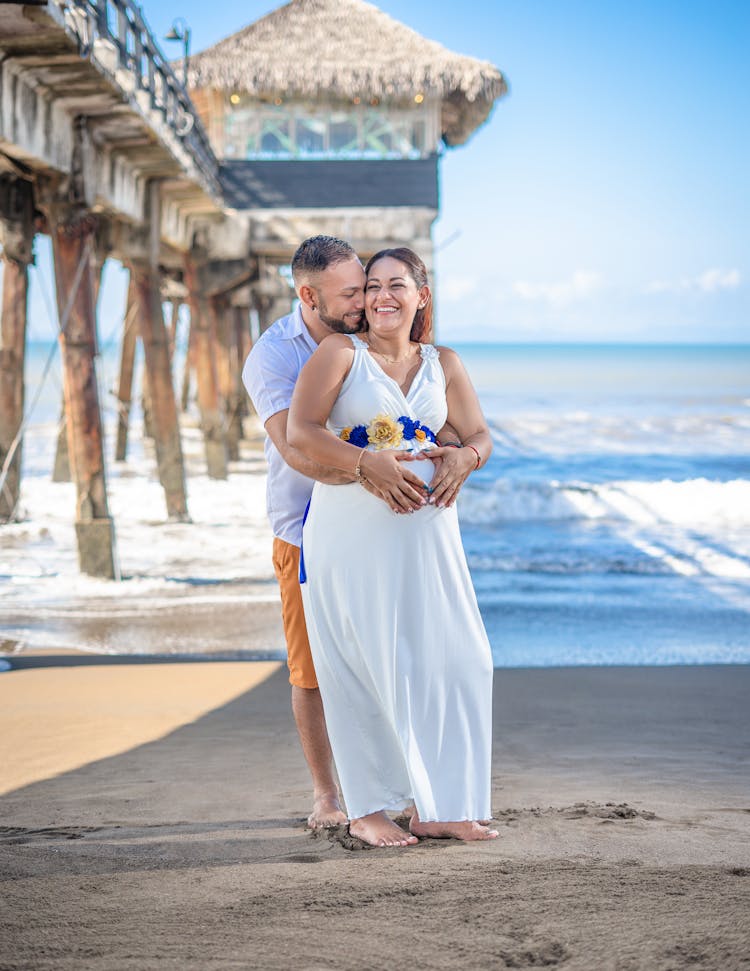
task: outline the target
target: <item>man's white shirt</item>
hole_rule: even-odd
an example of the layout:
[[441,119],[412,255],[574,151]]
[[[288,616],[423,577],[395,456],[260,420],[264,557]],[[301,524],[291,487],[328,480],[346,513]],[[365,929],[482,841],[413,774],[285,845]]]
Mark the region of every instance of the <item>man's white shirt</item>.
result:
[[[290,407],[293,391],[301,369],[318,346],[303,321],[299,305],[292,313],[279,319],[263,333],[250,352],[243,369],[243,382],[263,425],[273,415]],[[291,468],[284,460],[267,434],[264,447],[268,467],[267,490],[267,506],[269,518],[274,535],[295,546],[300,546],[302,538],[302,520],[305,508],[311,496],[314,481]]]

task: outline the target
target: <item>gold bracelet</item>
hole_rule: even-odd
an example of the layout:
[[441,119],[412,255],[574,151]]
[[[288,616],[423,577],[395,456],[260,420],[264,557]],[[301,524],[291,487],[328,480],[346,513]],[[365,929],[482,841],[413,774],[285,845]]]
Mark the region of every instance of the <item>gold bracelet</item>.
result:
[[366,446],[361,449],[359,454],[356,466],[354,472],[357,482],[361,484],[366,478],[363,474],[361,468],[361,463],[364,453],[368,450]]

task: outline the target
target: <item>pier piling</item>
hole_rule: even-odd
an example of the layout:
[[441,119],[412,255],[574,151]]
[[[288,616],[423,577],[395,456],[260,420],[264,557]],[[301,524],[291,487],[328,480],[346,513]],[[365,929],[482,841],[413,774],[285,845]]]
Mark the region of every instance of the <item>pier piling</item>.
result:
[[191,375],[194,371],[195,365],[194,330],[192,322],[192,308],[188,318],[186,340],[187,345],[182,379],[180,403],[182,412],[186,412],[188,408],[190,396]]
[[233,309],[225,298],[216,297],[211,299],[210,304],[216,336],[217,372],[220,400],[223,407],[226,432],[227,453],[229,459],[235,461],[239,459],[239,441],[240,435],[237,427],[236,416],[237,401],[235,373],[236,367],[235,333]]
[[132,400],[132,389],[137,332],[135,282],[131,271],[128,289],[127,300],[121,347],[118,386],[116,395],[118,403],[118,419],[115,456],[116,461],[125,461],[127,454],[130,412]]
[[243,437],[243,424],[242,420],[246,413],[244,405],[247,395],[242,384],[241,372],[244,362],[243,349],[244,345],[242,332],[244,321],[248,319],[247,309],[239,306],[232,306],[230,310],[229,326],[230,330],[230,383],[228,397],[228,440],[230,444],[230,449],[234,448],[237,458],[239,458],[239,444]]
[[173,520],[186,521],[188,517],[183,458],[177,410],[171,372],[168,334],[164,322],[157,270],[146,263],[131,263],[131,277],[136,282],[134,286],[138,323],[144,349],[145,373],[148,383],[152,430],[156,453],[160,481],[165,492],[168,517]]
[[201,285],[200,268],[189,255],[185,264],[185,281],[188,289],[191,314],[191,339],[194,343],[198,400],[205,445],[208,477],[216,479],[227,479],[227,453],[225,428],[219,396],[216,356],[216,339],[212,313],[209,308],[209,302]]
[[103,433],[95,362],[97,348],[93,269],[90,257],[96,221],[91,214],[73,207],[58,207],[51,222],[58,311],[63,327],[60,334],[63,371],[68,450],[77,493],[76,520],[75,526],[81,572],[113,580],[118,574],[115,557],[114,525],[108,509],[103,448]]
[[[68,444],[64,392],[61,404],[58,432],[52,478],[52,482],[72,482]],[[93,299],[95,311],[97,306],[102,274],[108,248],[108,232],[103,228],[101,219],[97,224],[91,247],[91,252]]]
[[32,184],[26,180],[7,175],[0,178],[0,239],[3,244],[3,288],[0,327],[0,523],[13,520],[20,496],[22,445],[22,428],[25,396],[24,371],[27,317],[28,283],[28,266],[33,260],[33,205]]
[[14,450],[6,471],[5,480],[0,491],[0,523],[13,520],[20,494],[22,439],[16,440],[22,426],[24,403],[24,368],[28,283],[28,264],[24,261],[15,259],[5,250],[3,254],[4,269],[3,276],[2,313],[0,332],[0,471],[5,466],[10,450]]

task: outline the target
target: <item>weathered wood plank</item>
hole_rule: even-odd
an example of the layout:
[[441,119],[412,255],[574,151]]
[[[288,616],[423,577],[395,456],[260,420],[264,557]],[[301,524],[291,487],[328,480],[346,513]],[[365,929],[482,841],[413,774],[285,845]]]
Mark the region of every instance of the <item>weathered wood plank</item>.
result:
[[108,508],[103,447],[103,433],[95,361],[97,350],[93,271],[91,258],[94,242],[95,222],[91,215],[59,210],[55,214],[52,236],[58,310],[63,327],[60,333],[69,457],[77,492],[75,524],[81,572],[112,579],[118,576],[114,547],[114,525]]
[[2,290],[2,317],[0,321],[0,469],[1,471],[12,448],[13,453],[0,494],[0,523],[13,520],[20,495],[22,448],[22,439],[16,440],[22,426],[24,405],[24,365],[27,316],[28,270],[26,262],[14,260],[4,253],[3,260],[4,264]]
[[195,364],[199,408],[201,416],[201,424],[204,437],[208,475],[212,478],[227,479],[227,458],[226,435],[219,394],[216,359],[216,337],[208,302],[201,286],[199,270],[193,258],[188,256],[185,265],[185,282],[188,288],[191,313],[191,337],[194,342]]
[[137,333],[135,291],[135,284],[131,273],[128,290],[126,309],[121,346],[119,378],[116,396],[118,403],[118,422],[115,457],[117,461],[125,461],[127,456],[130,411],[132,402],[132,390]]
[[134,296],[139,329],[143,344],[150,399],[152,431],[156,450],[159,478],[165,493],[168,517],[173,520],[186,521],[188,517],[184,468],[179,425],[171,372],[168,335],[164,324],[157,270],[144,263],[133,263],[130,270],[134,280]]

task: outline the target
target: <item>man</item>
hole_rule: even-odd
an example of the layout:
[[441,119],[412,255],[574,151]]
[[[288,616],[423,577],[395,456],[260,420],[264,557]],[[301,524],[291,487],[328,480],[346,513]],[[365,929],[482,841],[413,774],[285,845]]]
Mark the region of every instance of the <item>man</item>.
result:
[[[315,236],[303,241],[294,255],[291,269],[300,305],[290,314],[277,320],[256,342],[243,368],[243,381],[267,433],[265,452],[268,465],[267,506],[274,537],[273,562],[280,589],[292,695],[292,707],[302,747],[313,781],[313,807],[307,823],[312,828],[332,827],[346,822],[334,775],[332,754],[306,629],[299,580],[299,563],[303,516],[315,480],[336,485],[354,482],[354,475],[318,466],[288,444],[286,430],[289,407],[299,373],[320,342],[331,333],[356,333],[363,325],[365,273],[353,248],[343,240],[328,236]],[[441,438],[460,445],[453,429],[446,425]],[[442,464],[452,468],[453,449],[445,449]],[[405,479],[413,487],[418,481],[407,471]],[[364,487],[381,495],[365,482]]]
[[319,466],[288,445],[286,434],[287,416],[297,376],[320,342],[331,333],[355,333],[363,323],[365,271],[350,244],[330,236],[315,236],[304,241],[293,256],[292,273],[300,304],[291,314],[276,321],[257,341],[243,368],[243,381],[266,431],[265,453],[268,465],[267,505],[274,537],[274,567],[280,588],[295,722],[313,782],[313,807],[307,823],[311,828],[330,827],[345,823],[333,770],[333,760],[307,636],[298,577],[303,515],[315,480],[335,484],[351,483],[353,476]]

